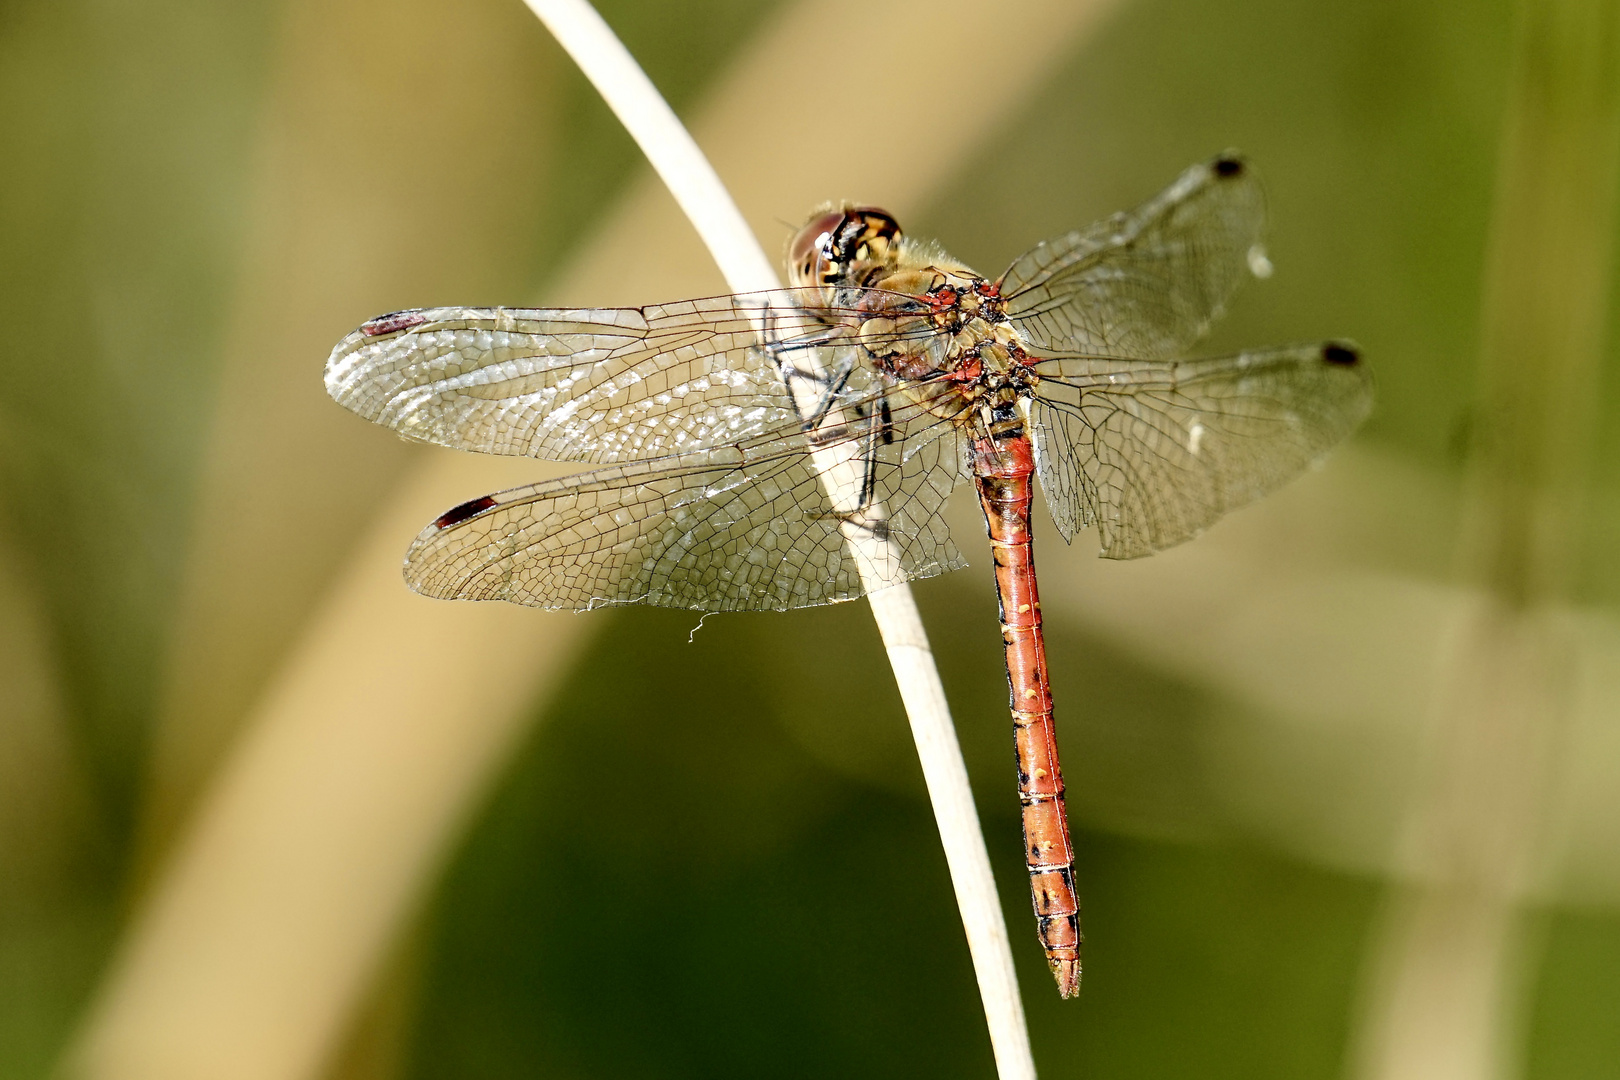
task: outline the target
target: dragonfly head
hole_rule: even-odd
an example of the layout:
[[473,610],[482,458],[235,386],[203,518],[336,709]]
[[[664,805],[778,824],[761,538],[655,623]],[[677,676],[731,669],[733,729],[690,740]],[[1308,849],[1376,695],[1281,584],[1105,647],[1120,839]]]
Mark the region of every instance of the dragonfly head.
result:
[[868,284],[892,271],[901,245],[901,232],[897,221],[885,211],[876,208],[847,206],[816,213],[793,237],[788,248],[787,261],[791,284],[797,287],[818,287]]

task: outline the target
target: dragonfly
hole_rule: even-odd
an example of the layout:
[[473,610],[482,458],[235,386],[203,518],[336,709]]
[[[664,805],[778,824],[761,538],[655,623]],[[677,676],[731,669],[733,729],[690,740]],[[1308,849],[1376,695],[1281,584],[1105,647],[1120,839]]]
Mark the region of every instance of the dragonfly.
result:
[[789,287],[635,308],[434,308],[392,312],[366,322],[336,345],[325,368],[325,388],[339,404],[410,439],[464,450],[589,463],[595,470],[478,497],[447,510],[420,533],[405,556],[406,584],[427,596],[581,610],[632,603],[713,611],[786,610],[841,601],[966,565],[941,518],[946,498],[960,485],[974,485],[991,547],[1007,672],[1025,853],[1038,937],[1062,997],[1079,993],[1080,912],[1033,554],[1031,516],[1035,482],[1064,541],[1095,525],[1102,557],[1131,560],[1180,543],[1312,466],[1371,411],[1372,377],[1353,344],[1333,340],[1187,358],[1243,279],[1266,275],[1264,191],[1247,159],[1230,151],[1192,167],[1143,206],[1037,244],[990,281],[872,207],[844,205],[817,210],[787,245]]

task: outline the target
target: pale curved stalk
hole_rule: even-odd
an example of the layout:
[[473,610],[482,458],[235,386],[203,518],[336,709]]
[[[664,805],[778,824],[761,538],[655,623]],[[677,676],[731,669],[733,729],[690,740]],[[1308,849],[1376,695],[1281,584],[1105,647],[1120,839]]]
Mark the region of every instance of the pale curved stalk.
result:
[[[863,579],[909,717],[972,956],[999,1073],[1006,1080],[1036,1076],[1003,917],[968,778],[938,673],[909,587],[883,571],[900,561],[871,528],[851,528],[844,532]],[[633,136],[704,241],[733,291],[745,292],[779,287],[776,273],[728,192],[689,134],[626,49],[586,0],[525,0],[580,67]],[[831,448],[815,453],[816,463],[834,506],[854,505],[860,482],[849,449]]]

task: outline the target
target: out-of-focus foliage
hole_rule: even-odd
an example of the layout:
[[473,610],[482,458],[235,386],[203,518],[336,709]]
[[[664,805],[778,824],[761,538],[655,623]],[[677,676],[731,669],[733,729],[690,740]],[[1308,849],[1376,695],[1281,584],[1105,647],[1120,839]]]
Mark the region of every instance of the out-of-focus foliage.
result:
[[[992,1069],[967,955],[916,767],[896,748],[890,777],[852,778],[826,743],[811,747],[775,688],[786,687],[875,725],[899,706],[868,617],[849,605],[800,614],[804,637],[774,634],[761,616],[709,622],[686,647],[687,615],[620,618],[585,662],[497,796],[448,879],[415,962],[422,983],[412,1075],[745,1075],[820,1076],[841,1070],[923,1076],[986,1076]],[[1335,1076],[1365,925],[1377,892],[1371,883],[1313,869],[1226,837],[1197,792],[1153,792],[1210,830],[1196,842],[1081,832],[1088,958],[1080,1011],[1057,999],[1027,921],[991,598],[942,584],[923,593],[930,627],[973,613],[980,632],[935,635],[1002,887],[1043,1076]],[[1196,756],[1185,744],[1204,704],[1094,640],[1060,629],[1051,646],[1067,667],[1063,683],[1093,691],[1070,707],[1074,791],[1107,767],[1154,775],[1140,755]],[[1083,717],[1105,709],[1140,724],[1127,744],[1097,747]],[[666,705],[673,685],[708,704],[674,725]],[[623,772],[598,765],[604,745],[627,755]],[[817,664],[794,654],[806,639],[820,646]],[[818,662],[836,665],[840,687],[832,692]],[[1176,775],[1197,784],[1190,761]]]
[[[864,609],[848,606],[786,615],[716,618],[687,640],[695,617],[637,610],[590,616],[607,623],[485,803],[332,1069],[334,1077],[986,1075],[991,1065],[965,947],[899,704]],[[142,6],[14,1],[0,15],[0,512],[0,843],[0,1080],[47,1076],[101,972],[140,882],[137,832],[167,643],[172,638],[233,290],[241,278],[261,112],[285,17],[281,4],[163,1]],[[1472,437],[1481,282],[1512,36],[1507,2],[1129,0],[908,226],[991,275],[1034,241],[1139,202],[1191,162],[1230,145],[1247,151],[1269,184],[1273,278],[1242,293],[1209,348],[1340,336],[1356,338],[1378,373],[1379,409],[1360,439],[1453,500]],[[1050,645],[1083,877],[1088,968],[1078,1004],[1052,994],[1028,923],[994,608],[972,533],[962,532],[969,572],[920,586],[997,869],[1043,1076],[1341,1077],[1382,881],[1275,844],[1241,812],[1231,732],[1255,726],[1252,704],[1056,615]],[[640,165],[635,148],[579,76],[551,79],[556,125],[542,175],[502,178],[532,252],[489,275],[455,268],[444,295],[398,302],[523,302],[586,237]],[[1620,918],[1611,902],[1540,909],[1523,1071],[1537,1080],[1575,1080],[1620,1071]],[[952,94],[995,94],[1003,55],[961,72],[831,25],[790,77],[826,100],[825,152],[880,151],[886,124],[948,123]],[[687,113],[775,8],[733,0],[677,5],[617,0],[601,9],[679,110]],[[1613,617],[1620,587],[1620,372],[1612,334],[1603,376],[1573,599]],[[1345,565],[1443,582],[1453,569],[1450,513],[1438,509],[1430,536],[1346,555]],[[407,165],[416,137],[406,115],[394,131],[354,132]],[[501,139],[501,117],[468,118],[471,139]],[[1304,755],[1333,753],[1321,732],[1295,727]],[[1072,553],[1042,548],[1048,574],[1091,551]],[[512,19],[555,62],[539,25]],[[354,47],[388,48],[388,27]]]
[[184,574],[188,509],[208,416],[219,338],[240,252],[244,198],[275,4],[213,5],[181,1],[136,9],[94,4],[17,3],[0,10],[0,300],[0,322],[11,328],[0,351],[0,576],[6,578],[0,730],[0,1061],[0,1076],[45,1076],[108,952],[127,887],[136,796],[175,596]]

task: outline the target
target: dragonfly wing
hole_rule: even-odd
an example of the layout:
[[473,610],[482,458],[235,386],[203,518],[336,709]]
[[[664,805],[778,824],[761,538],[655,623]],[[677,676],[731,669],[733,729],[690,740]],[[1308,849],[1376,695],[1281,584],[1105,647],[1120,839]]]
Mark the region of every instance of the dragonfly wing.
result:
[[1372,400],[1372,376],[1350,346],[1329,343],[1252,351],[1229,357],[1179,362],[1051,361],[1037,367],[1043,373],[1034,407],[1034,442],[1038,474],[1052,514],[1066,540],[1085,524],[1098,524],[1103,557],[1125,559],[1146,555],[1192,538],[1226,512],[1253,501],[1297,475],[1344,438],[1369,414]]
[[[850,599],[862,594],[861,576],[842,533],[848,516],[836,514],[812,465],[804,436],[795,433],[650,462],[635,462],[487,496],[451,510],[424,530],[407,554],[405,577],[412,588],[430,596],[454,599],[500,599],[547,608],[582,609],[632,603],[703,610],[782,610]],[[963,565],[939,512],[949,492],[965,474],[965,458],[955,426],[922,415],[910,436],[885,442],[881,432],[903,427],[903,416],[890,428],[854,423],[847,438],[859,441],[869,471],[869,490],[888,510],[886,533],[900,565],[887,567],[896,581],[932,576]]]
[[1228,154],[1188,169],[1166,190],[1141,207],[1039,244],[1012,264],[999,282],[1009,317],[1037,352],[1156,359],[1176,358],[1205,333],[1236,286],[1253,272],[1265,216],[1263,193],[1251,167],[1240,157]]
[[326,390],[340,404],[413,440],[479,452],[605,463],[652,458],[755,438],[797,418],[779,366],[812,349],[823,368],[839,364],[837,315],[811,308],[820,295],[791,289],[622,309],[435,308],[399,312],[373,319],[340,341],[326,364]]

